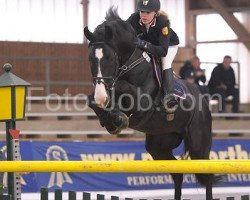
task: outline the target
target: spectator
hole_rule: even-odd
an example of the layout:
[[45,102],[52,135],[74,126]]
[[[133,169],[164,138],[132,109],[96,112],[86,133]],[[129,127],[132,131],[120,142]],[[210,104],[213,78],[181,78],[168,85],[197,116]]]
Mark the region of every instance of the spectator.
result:
[[206,80],[205,71],[200,68],[200,59],[196,56],[194,57],[193,57],[191,61],[186,61],[183,67],[181,68],[180,73],[181,78],[185,80],[190,83],[196,83],[198,86],[202,94],[207,94],[209,93],[208,89],[205,85]]
[[221,99],[221,109],[219,109],[219,112],[225,112],[225,101],[226,97],[231,96],[233,97],[232,104],[232,112],[237,113],[235,112],[239,112],[239,89],[234,86],[236,86],[234,70],[231,66],[231,60],[232,62],[231,56],[226,55],[223,60],[223,63],[218,64],[214,69],[212,72],[211,78],[208,85],[210,92],[211,95],[217,94],[220,95]]

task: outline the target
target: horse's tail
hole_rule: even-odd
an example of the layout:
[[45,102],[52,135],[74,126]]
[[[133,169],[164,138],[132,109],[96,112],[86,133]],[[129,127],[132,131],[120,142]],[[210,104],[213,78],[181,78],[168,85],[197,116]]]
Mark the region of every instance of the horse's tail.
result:
[[220,183],[224,181],[226,177],[225,175],[213,174],[195,174],[195,176],[197,180],[201,185],[206,186],[208,182],[208,180],[210,181],[212,185],[215,185]]

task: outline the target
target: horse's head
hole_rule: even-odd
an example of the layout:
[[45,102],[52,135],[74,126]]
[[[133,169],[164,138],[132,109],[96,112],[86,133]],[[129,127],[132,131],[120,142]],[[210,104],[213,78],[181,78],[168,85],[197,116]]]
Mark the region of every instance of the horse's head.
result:
[[109,91],[113,86],[114,80],[116,76],[117,70],[118,65],[117,56],[114,50],[108,45],[103,42],[93,42],[89,48],[89,58],[92,76],[95,87],[95,93],[94,97],[96,103],[99,107],[104,108],[106,107],[110,99],[109,98]]
[[124,59],[130,56],[135,47],[133,42],[135,35],[135,33],[131,26],[126,22],[120,19],[115,9],[110,9],[106,17],[106,21],[97,27],[93,33],[88,30],[88,26],[84,28],[84,33],[86,37],[90,42],[89,47],[89,58],[91,69],[92,74],[95,86],[95,100],[97,105],[102,108],[106,107],[109,101],[109,97],[108,92],[113,86],[115,80],[117,76],[119,69],[123,62],[121,57],[122,55]]

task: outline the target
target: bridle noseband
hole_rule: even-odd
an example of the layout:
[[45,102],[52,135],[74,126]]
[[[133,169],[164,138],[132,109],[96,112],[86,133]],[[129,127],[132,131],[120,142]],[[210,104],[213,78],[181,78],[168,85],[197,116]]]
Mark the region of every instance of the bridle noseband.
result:
[[[100,45],[100,44],[109,46],[113,51],[115,56],[115,71],[113,76],[105,77],[93,77],[93,81],[94,85],[102,83],[104,84],[107,90],[113,90],[117,81],[118,81],[120,77],[121,77],[130,71],[138,65],[145,60],[149,61],[148,60],[148,56],[149,57],[146,52],[143,52],[141,56],[137,59],[134,61],[132,61],[136,55],[137,50],[138,51],[142,51],[137,48],[135,48],[135,49],[127,61],[124,65],[120,66],[120,60],[121,60],[113,48],[109,45],[104,42],[94,42],[89,44],[89,46],[91,46]],[[110,83],[105,82],[105,80],[110,81]],[[131,64],[126,64],[129,63]]]

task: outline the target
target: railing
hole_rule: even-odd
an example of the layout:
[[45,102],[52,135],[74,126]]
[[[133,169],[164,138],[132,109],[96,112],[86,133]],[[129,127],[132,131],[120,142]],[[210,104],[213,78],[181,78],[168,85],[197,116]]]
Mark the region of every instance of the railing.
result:
[[[104,129],[102,130],[79,130],[81,131],[73,130],[59,130],[45,131],[41,129],[42,130],[29,130],[31,131],[23,130],[21,131],[22,135],[36,135],[47,134],[54,135],[52,134],[69,135],[104,135],[109,133]],[[35,113],[27,113],[26,116],[27,117],[31,118],[42,117],[48,118],[53,117],[96,117],[96,114],[93,112],[45,112],[47,113],[42,112],[39,112]],[[212,117],[215,118],[227,117],[228,118],[246,118],[244,119],[250,118],[250,113],[212,113]],[[212,132],[215,133],[222,135],[229,134],[227,133],[236,134],[240,133],[243,134],[250,134],[250,129],[213,129]],[[125,130],[120,133],[123,134],[129,134],[127,135],[136,134],[141,134],[141,132],[133,130]],[[0,131],[0,134],[5,134],[5,131]]]
[[[29,117],[94,117],[97,115],[93,112],[46,112],[42,113],[40,112],[38,113],[27,113],[26,116]],[[220,118],[224,117],[231,118],[243,118],[245,119],[250,118],[250,113],[212,113],[212,117],[215,119],[216,118]],[[228,132],[235,134],[235,133],[250,134],[250,129],[229,129],[231,130],[225,129],[213,129],[213,133],[218,133],[222,135],[224,134],[228,134]],[[109,133],[105,130],[101,131],[90,131],[86,130],[84,131],[73,131],[70,133],[74,135],[85,134],[97,134],[95,135],[102,134],[100,135]],[[42,101],[49,100],[54,101],[58,100],[58,97],[45,97],[39,96],[41,97],[36,96],[38,97],[28,97],[27,100],[32,101]],[[88,97],[73,97],[71,96],[67,97],[63,96],[59,98],[61,99],[59,100],[66,101],[72,101],[79,100],[86,101]],[[133,130],[126,130],[121,133],[123,134],[133,134],[140,133],[140,132]],[[69,131],[59,131],[55,131],[59,134],[69,134]],[[37,132],[34,132],[34,134],[41,134],[41,131]],[[30,132],[26,132],[27,135]],[[22,133],[25,134],[25,132]]]
[[[96,197],[92,198],[90,197],[92,196],[94,196],[90,194],[92,193],[84,192],[83,191],[81,200],[106,200],[117,200],[121,199],[128,200],[132,200],[135,198],[121,198],[118,196],[112,196],[109,198],[102,194],[96,194]],[[48,189],[46,188],[41,188],[40,193],[41,191],[41,200],[49,200]],[[62,200],[63,198],[63,192],[61,189],[57,189],[54,193],[55,200]],[[226,200],[233,200],[241,198],[239,199],[243,200],[249,200],[249,195],[243,195],[237,198],[236,196],[234,197],[226,197]],[[68,200],[76,200],[77,195],[75,191],[69,191],[68,194]],[[215,198],[212,200],[220,200],[219,198]],[[143,198],[139,200],[148,200]],[[162,200],[157,198],[157,199],[154,200]],[[167,199],[170,200],[174,200],[172,199]],[[185,200],[189,200],[191,199],[187,199]]]
[[[74,117],[79,117],[77,118],[85,117],[89,118],[90,117],[93,119],[97,118],[95,113],[91,111],[70,111],[72,112],[64,111],[59,111],[55,112],[50,110],[43,112],[27,112],[25,116],[29,119],[44,118],[52,118],[54,117],[59,119],[64,117],[67,119],[75,120]],[[35,130],[21,130],[22,135],[58,135],[56,134],[63,135],[109,135],[105,129],[86,130],[88,129],[78,130],[74,130],[72,127],[72,130],[61,130],[57,130],[53,129],[54,130],[42,130],[44,129],[39,130],[39,128]],[[59,99],[62,103],[69,102],[80,102],[85,104],[87,97],[83,96],[53,96],[28,96],[26,101],[32,105],[37,102],[41,102],[43,103],[47,101],[53,102],[57,102]],[[250,119],[250,113],[212,113],[213,119],[220,119],[225,118],[229,119],[231,118],[246,119]],[[250,134],[250,128],[227,129],[219,128],[213,128],[212,132],[221,135],[226,135],[230,133],[235,134]],[[132,134],[142,135],[140,134],[142,133],[134,130],[128,129],[123,131],[121,134],[133,135]],[[0,134],[5,134],[5,131],[0,130]]]

